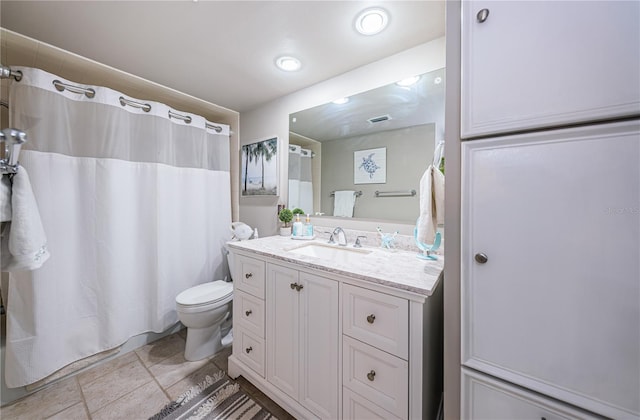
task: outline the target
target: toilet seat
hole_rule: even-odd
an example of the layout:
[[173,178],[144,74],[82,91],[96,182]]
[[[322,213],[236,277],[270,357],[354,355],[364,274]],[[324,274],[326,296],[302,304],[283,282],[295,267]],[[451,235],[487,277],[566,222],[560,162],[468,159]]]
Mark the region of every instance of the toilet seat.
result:
[[229,301],[233,293],[233,287],[232,283],[221,280],[205,283],[190,288],[180,293],[176,298],[176,303],[185,307],[194,307],[215,304],[213,303],[224,301]]

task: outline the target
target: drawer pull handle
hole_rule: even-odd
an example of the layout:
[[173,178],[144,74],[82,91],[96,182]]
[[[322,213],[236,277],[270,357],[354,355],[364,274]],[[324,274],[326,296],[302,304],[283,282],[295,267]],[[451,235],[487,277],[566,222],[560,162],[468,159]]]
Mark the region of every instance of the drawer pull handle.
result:
[[481,9],[477,14],[477,21],[480,23],[484,23],[487,19],[489,15],[489,9],[483,8],[485,9]]
[[376,318],[374,314],[369,314],[371,315],[368,315],[366,319],[369,324],[373,324],[375,320],[375,318]]
[[245,352],[248,354],[253,350],[251,346],[247,348],[246,347]]
[[376,373],[374,370],[371,370],[368,374],[367,372],[367,377],[369,381],[374,381]]
[[295,283],[291,283],[290,286],[292,290],[294,289],[299,292],[302,288],[303,290],[303,285],[302,285]]
[[252,314],[252,310],[249,310],[245,311],[246,316],[248,316]]
[[254,275],[251,273],[246,273],[245,276],[246,279],[248,279],[252,277]]

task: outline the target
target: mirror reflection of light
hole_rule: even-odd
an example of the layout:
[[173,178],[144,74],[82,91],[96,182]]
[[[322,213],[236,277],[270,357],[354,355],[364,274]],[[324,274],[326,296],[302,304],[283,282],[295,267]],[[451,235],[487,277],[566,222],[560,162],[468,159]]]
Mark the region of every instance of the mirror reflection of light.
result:
[[335,99],[337,100],[332,101],[332,103],[340,105],[349,102],[349,98],[347,97],[342,97],[344,98]]
[[434,80],[434,84],[440,84],[442,82],[442,78],[440,77],[436,77]]
[[410,86],[416,83],[420,78],[420,76],[411,76],[413,77],[406,78],[401,80],[395,83],[399,86],[406,87],[406,86]]
[[301,67],[301,62],[297,59],[293,57],[287,56],[284,56],[277,58],[276,63],[277,67],[284,71],[290,72],[299,70]]

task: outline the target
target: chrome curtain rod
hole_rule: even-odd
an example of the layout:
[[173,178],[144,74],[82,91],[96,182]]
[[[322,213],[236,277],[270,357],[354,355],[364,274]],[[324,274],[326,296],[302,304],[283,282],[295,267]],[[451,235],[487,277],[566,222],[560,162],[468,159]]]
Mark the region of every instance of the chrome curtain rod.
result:
[[[89,87],[85,87],[68,84],[56,79],[52,83],[58,91],[62,91],[67,90],[74,93],[83,94],[89,98],[95,97],[95,90]],[[120,96],[119,101],[123,107],[127,105],[141,109],[146,112],[148,112],[152,109],[151,104],[134,101]],[[22,71],[12,71],[8,66],[0,65],[0,78],[9,78],[13,77],[16,81],[20,81],[22,78]],[[188,115],[183,115],[169,110],[168,113],[169,118],[179,119],[189,124],[192,122],[192,117]],[[222,132],[222,128],[205,120],[205,127],[213,130],[218,133]],[[0,105],[4,106],[8,108],[8,103],[2,102]]]
[[19,81],[22,79],[22,72],[18,70],[19,71],[12,71],[10,67],[6,66],[0,64],[0,78],[5,79],[10,78],[14,78],[14,80]]

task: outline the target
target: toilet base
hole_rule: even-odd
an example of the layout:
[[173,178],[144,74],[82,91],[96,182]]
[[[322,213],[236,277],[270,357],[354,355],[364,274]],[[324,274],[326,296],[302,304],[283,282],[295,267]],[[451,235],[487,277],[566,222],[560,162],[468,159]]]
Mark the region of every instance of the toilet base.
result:
[[214,326],[205,328],[187,328],[187,336],[184,356],[187,361],[197,361],[209,357],[213,355],[223,348],[221,341],[221,335],[220,324]]

